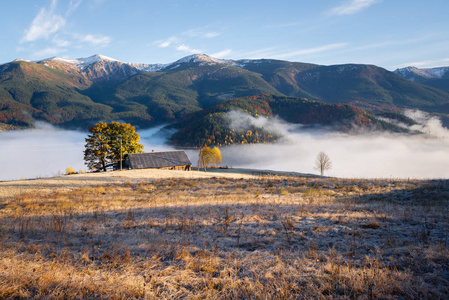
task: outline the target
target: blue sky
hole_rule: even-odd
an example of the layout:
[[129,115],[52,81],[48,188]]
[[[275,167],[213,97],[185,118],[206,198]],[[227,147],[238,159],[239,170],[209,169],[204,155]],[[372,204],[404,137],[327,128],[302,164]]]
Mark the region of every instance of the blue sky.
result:
[[0,37],[0,64],[19,58],[36,60],[57,56],[68,58],[77,58],[100,54],[127,62],[156,63],[168,63],[194,53],[203,53],[219,58],[235,59],[252,58],[270,58],[328,65],[348,63],[359,63],[374,64],[391,70],[406,66],[429,67],[449,65],[449,0],[321,0],[317,1],[305,0],[242,0],[238,1],[188,0],[41,0],[36,0],[1,1],[2,16],[0,23],[2,30]]

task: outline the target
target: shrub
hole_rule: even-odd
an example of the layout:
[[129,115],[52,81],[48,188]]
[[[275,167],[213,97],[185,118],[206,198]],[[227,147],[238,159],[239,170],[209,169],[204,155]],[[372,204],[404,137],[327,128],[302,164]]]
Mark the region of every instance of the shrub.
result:
[[72,168],[74,167],[70,167],[66,168],[66,175],[69,175],[76,174],[76,171]]

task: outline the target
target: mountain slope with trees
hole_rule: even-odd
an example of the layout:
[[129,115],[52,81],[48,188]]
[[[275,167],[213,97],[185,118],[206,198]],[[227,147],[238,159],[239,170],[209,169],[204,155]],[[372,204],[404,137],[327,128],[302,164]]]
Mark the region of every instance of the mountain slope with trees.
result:
[[[53,58],[36,62],[18,61],[0,65],[0,128],[7,129],[30,127],[36,119],[61,126],[87,129],[99,121],[123,120],[139,127],[148,127],[159,124],[176,122],[205,109],[210,109],[231,99],[261,95],[300,97],[332,104],[345,103],[376,111],[396,111],[407,108],[443,113],[449,112],[449,93],[410,81],[394,73],[378,67],[369,65],[353,65],[325,66],[303,63],[264,59],[258,60],[222,60],[203,55],[191,55],[170,64],[130,64],[99,55],[87,58],[72,60]],[[299,122],[316,119],[316,111],[303,112],[296,102],[281,101],[283,107],[269,107],[284,112],[286,121]],[[330,112],[323,108],[321,124],[328,119],[325,114]]]
[[[359,132],[375,130],[406,133],[408,130],[385,121],[385,119],[397,119],[401,120],[406,117],[394,113],[378,116],[358,107],[344,104],[328,104],[318,101],[308,99],[280,96],[263,95],[234,99],[217,106],[193,114],[181,121],[168,127],[178,129],[173,135],[171,141],[175,145],[185,146],[224,145],[254,143],[273,143],[282,138],[282,133],[277,131],[270,126],[270,118],[281,118],[276,122],[282,122],[305,125],[310,128],[323,126],[345,132]],[[264,118],[269,122],[262,122],[255,118]],[[414,124],[411,119],[406,120]]]

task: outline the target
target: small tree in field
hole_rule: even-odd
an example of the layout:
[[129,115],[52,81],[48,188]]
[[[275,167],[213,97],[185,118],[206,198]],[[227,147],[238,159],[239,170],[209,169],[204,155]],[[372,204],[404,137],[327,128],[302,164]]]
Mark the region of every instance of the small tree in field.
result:
[[216,168],[216,164],[222,161],[222,157],[220,151],[217,146],[212,149],[211,148],[206,146],[206,147],[201,148],[199,153],[198,168],[204,168],[204,171],[206,171],[207,167],[212,164]]
[[315,162],[315,169],[320,171],[321,176],[323,176],[325,171],[332,169],[332,163],[330,160],[330,159],[326,153],[322,152],[320,152],[317,156]]
[[222,162],[222,157],[221,152],[218,147],[214,147],[212,150],[212,160],[213,167],[216,167],[217,164],[221,162]]
[[91,169],[95,171],[106,170],[106,166],[111,163],[120,162],[125,154],[132,153],[141,153],[144,147],[139,143],[140,136],[135,131],[135,127],[128,124],[115,122],[107,123],[101,122],[94,125],[89,131],[90,133],[86,139],[84,155],[85,164]]

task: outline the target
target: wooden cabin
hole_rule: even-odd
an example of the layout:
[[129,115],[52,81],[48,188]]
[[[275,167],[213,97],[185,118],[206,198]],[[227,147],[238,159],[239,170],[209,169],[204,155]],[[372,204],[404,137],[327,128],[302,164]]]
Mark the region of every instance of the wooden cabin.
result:
[[134,169],[141,169],[150,168],[172,170],[183,170],[190,171],[192,163],[191,162],[184,150],[180,150],[176,151],[156,152],[145,153],[141,153],[127,154],[125,157],[125,168]]

